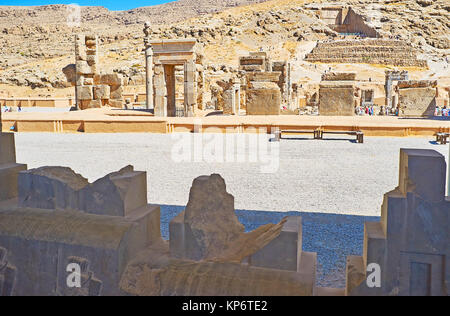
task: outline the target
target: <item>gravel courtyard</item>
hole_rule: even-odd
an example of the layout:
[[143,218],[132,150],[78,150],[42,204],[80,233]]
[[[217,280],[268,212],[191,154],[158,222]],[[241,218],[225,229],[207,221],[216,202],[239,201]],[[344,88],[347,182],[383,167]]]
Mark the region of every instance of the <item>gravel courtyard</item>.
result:
[[[33,168],[46,165],[67,166],[92,181],[130,164],[135,166],[136,170],[145,170],[148,174],[148,198],[150,203],[183,206],[187,204],[191,184],[194,178],[204,174],[219,173],[226,180],[228,191],[235,196],[235,209],[285,212],[289,211],[312,212],[372,216],[379,216],[383,194],[397,185],[399,148],[425,148],[437,150],[448,157],[448,146],[436,145],[432,138],[404,138],[366,137],[364,144],[358,144],[344,138],[320,141],[308,139],[283,140],[279,143],[268,142],[268,136],[237,134],[224,136],[217,134],[65,134],[39,133],[17,133],[16,138],[17,160]],[[237,154],[224,157],[235,144]],[[224,147],[224,154],[213,155]],[[269,149],[266,155],[259,154],[265,149]],[[180,156],[180,152],[188,153],[188,157]],[[201,152],[211,152],[213,156],[205,154]]]

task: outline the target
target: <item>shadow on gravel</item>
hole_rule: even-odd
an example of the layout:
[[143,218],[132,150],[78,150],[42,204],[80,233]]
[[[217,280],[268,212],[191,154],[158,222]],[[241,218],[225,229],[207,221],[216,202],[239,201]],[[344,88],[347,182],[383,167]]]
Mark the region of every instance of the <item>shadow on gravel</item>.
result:
[[[317,252],[318,256],[318,266],[317,285],[327,287],[337,287],[341,288],[345,287],[345,268],[347,255],[362,255],[363,247],[364,221],[380,221],[379,217],[362,216],[316,213],[304,212],[283,212],[240,210],[235,210],[240,222],[245,226],[246,232],[251,231],[263,225],[271,223],[277,223],[282,220],[285,216],[302,216],[302,223],[303,251],[313,252]],[[184,210],[185,206],[165,205],[161,205],[161,229],[163,237],[166,241],[169,237],[169,222],[176,216]]]

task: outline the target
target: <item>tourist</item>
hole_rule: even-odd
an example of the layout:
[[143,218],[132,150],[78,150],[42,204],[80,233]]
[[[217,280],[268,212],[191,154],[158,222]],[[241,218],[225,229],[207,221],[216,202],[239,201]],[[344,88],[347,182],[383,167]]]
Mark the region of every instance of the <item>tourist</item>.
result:
[[21,105],[19,105],[18,108],[18,112],[21,112],[22,110]]

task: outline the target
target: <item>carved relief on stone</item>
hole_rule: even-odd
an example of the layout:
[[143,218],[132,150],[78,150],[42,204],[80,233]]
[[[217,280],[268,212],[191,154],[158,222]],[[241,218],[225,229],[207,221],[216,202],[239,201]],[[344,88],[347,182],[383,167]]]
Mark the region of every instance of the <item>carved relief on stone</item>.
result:
[[17,268],[12,265],[8,262],[8,251],[4,248],[0,247],[0,296],[11,296],[13,292],[16,280]]
[[94,272],[90,270],[90,264],[89,260],[79,257],[73,256],[68,258],[67,262],[67,266],[74,264],[78,265],[80,273],[80,286],[70,287],[66,283],[65,290],[57,294],[64,296],[100,296],[102,291],[103,282],[95,278]]

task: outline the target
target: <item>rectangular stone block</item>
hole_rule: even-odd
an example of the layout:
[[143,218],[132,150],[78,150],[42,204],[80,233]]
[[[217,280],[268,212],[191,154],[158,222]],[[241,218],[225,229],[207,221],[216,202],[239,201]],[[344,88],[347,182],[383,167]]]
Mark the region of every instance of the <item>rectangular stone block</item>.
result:
[[76,63],[76,70],[77,74],[82,75],[87,75],[94,74],[92,71],[91,67],[88,65],[87,61],[82,60],[78,60]]
[[99,100],[105,100],[110,98],[110,87],[107,85],[97,85],[99,86],[94,86],[93,90],[94,92],[94,99]]
[[252,88],[247,91],[247,115],[280,115],[281,98],[281,93],[279,87],[274,83],[252,82]]
[[319,111],[320,115],[333,116],[351,116],[355,115],[355,87],[352,85],[343,85],[329,86],[321,84],[319,91]]
[[302,253],[302,222],[301,217],[294,217],[292,216],[287,218],[280,235],[264,247],[252,255],[249,259],[249,263],[251,266],[274,269],[296,271],[299,269],[300,257]]
[[430,87],[424,87],[420,88],[405,88],[399,89],[398,98],[399,116],[402,117],[429,117],[434,116],[436,105],[436,88]]
[[1,133],[1,130],[0,132],[0,165],[6,164],[9,163],[15,163],[16,161],[15,144],[14,133]]
[[84,188],[80,191],[80,209],[92,214],[115,216],[126,216],[135,210],[147,204],[147,179],[146,172],[133,171],[131,168],[127,167],[118,172],[110,174],[103,178],[96,181],[91,185]]
[[82,101],[94,99],[93,90],[92,86],[78,86],[77,89],[77,99]]
[[20,172],[26,170],[27,166],[23,164],[9,163],[5,164],[0,164],[0,201],[2,201],[14,198],[18,196],[18,176]]
[[436,202],[443,201],[445,197],[446,177],[446,168],[445,159],[443,155],[433,150],[409,149],[400,149],[400,162],[399,185],[400,190],[403,194],[407,194],[409,186],[414,186],[415,190],[420,196],[426,200]]
[[110,87],[110,99],[121,100],[122,100],[123,96],[123,89],[121,85],[115,85]]

